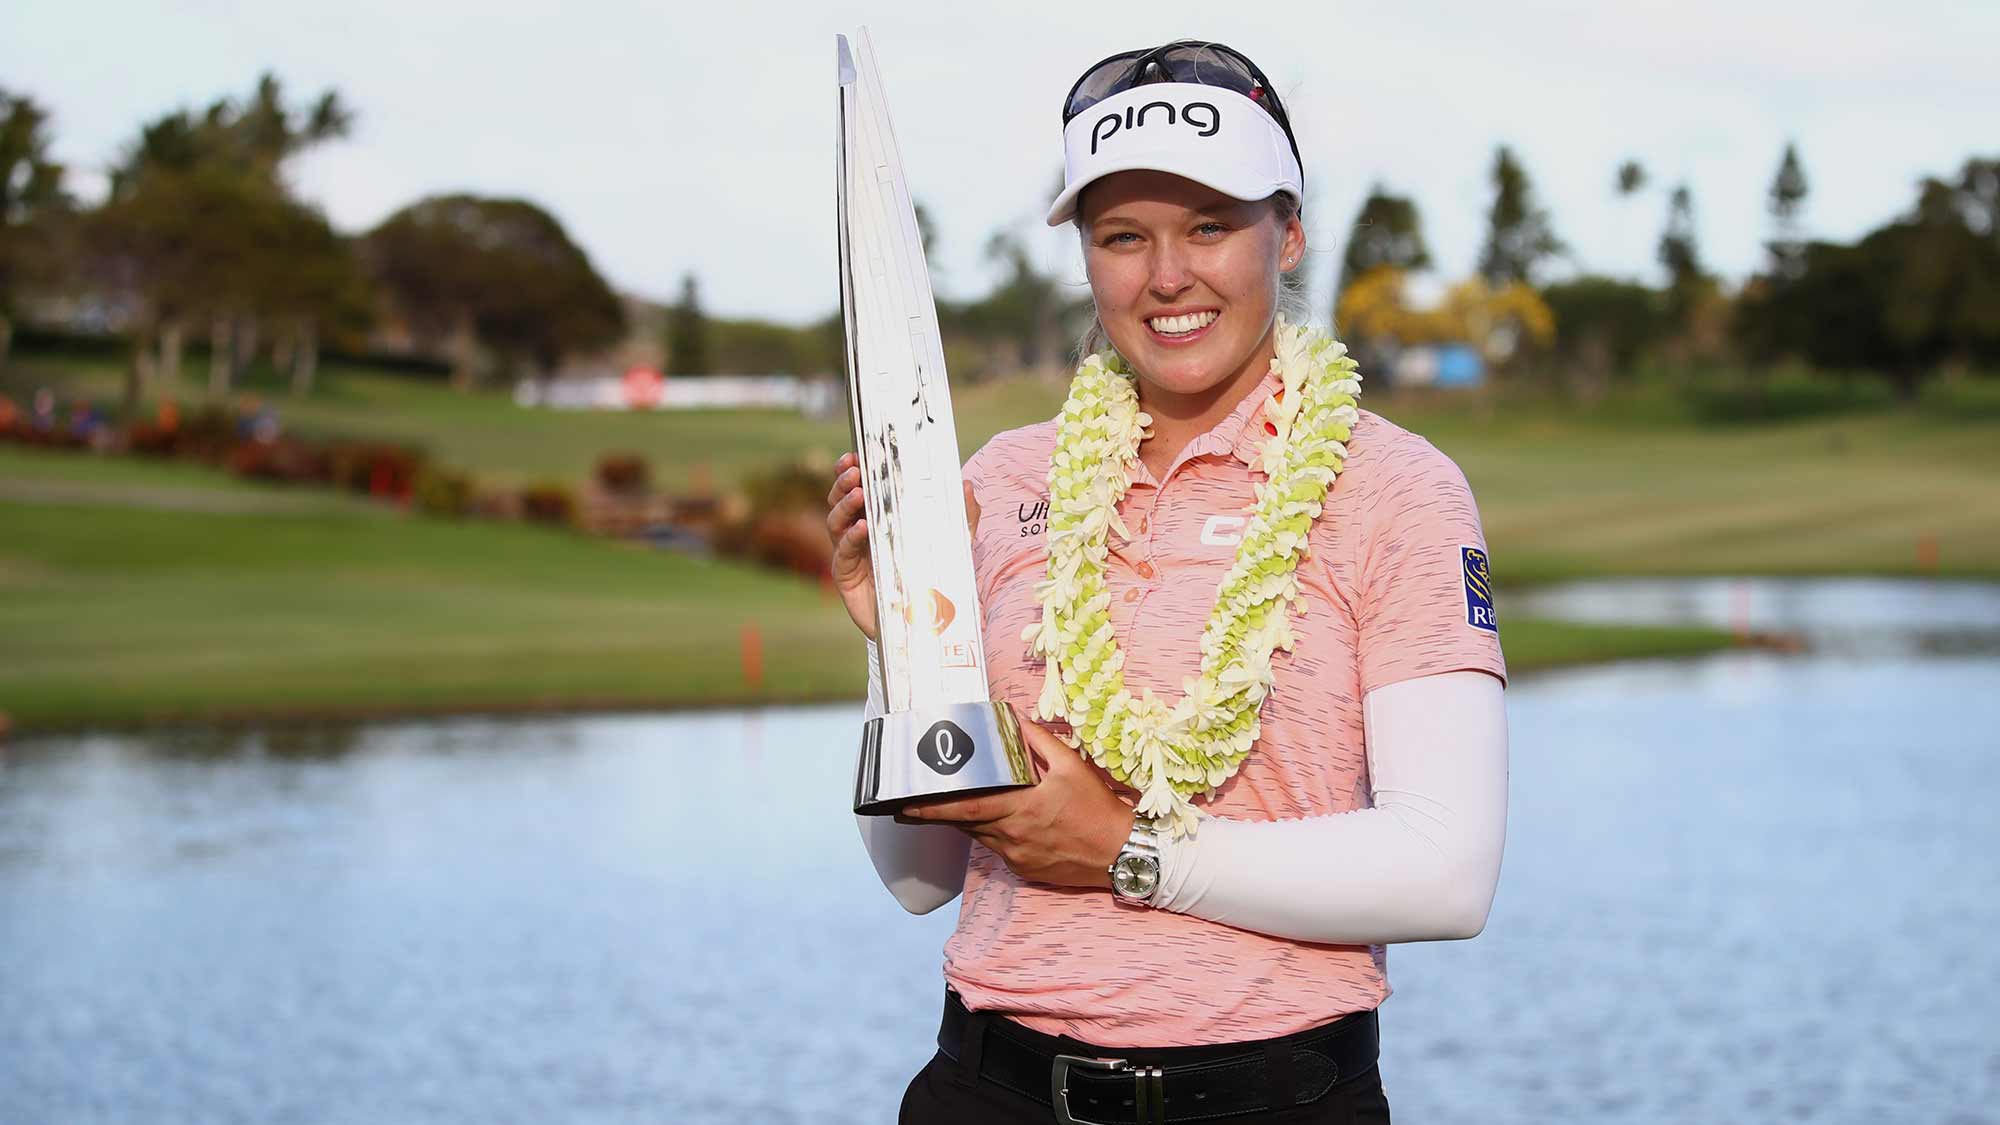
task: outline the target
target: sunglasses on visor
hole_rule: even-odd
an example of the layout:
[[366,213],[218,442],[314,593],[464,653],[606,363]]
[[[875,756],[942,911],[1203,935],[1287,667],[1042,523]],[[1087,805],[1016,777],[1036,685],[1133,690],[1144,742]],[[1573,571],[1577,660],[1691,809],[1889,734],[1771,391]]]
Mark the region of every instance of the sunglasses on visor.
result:
[[1163,82],[1198,84],[1225,88],[1243,95],[1265,109],[1282,128],[1297,159],[1300,153],[1287,114],[1267,78],[1249,58],[1223,44],[1183,39],[1157,47],[1119,52],[1093,65],[1075,82],[1064,103],[1063,124],[1098,102],[1141,85]]

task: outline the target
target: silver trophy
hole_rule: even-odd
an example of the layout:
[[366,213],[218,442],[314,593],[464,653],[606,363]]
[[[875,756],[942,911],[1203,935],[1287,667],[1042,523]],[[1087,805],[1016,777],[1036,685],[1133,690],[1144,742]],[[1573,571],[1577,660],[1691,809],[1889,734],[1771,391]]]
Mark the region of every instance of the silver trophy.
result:
[[1010,707],[989,694],[953,416],[936,313],[918,228],[866,29],[854,43],[837,36],[839,133],[837,150],[839,258],[851,431],[862,475],[875,587],[885,714],[865,723],[856,771],[854,812],[890,816],[911,801],[1032,785],[1040,780]]

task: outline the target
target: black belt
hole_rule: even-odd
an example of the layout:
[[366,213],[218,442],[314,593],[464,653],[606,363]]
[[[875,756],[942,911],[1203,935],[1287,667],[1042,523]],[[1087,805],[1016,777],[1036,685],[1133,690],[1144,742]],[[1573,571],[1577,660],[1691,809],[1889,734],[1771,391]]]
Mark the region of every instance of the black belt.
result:
[[1065,1036],[1049,1036],[990,1012],[969,1012],[956,990],[947,987],[945,1009],[938,1039],[940,1050],[955,1062],[967,1057],[963,1070],[1051,1108],[1062,1125],[1143,1125],[1202,1120],[1315,1102],[1338,1083],[1364,1074],[1377,1064],[1378,1026],[1374,1010],[1350,1014],[1324,1025],[1272,1039],[1212,1046],[1105,1050]]

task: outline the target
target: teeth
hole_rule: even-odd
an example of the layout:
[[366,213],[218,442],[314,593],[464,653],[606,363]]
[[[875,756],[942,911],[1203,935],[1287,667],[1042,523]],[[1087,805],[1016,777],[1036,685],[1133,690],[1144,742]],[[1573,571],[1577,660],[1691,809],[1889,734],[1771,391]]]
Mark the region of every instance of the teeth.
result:
[[1154,330],[1163,334],[1174,335],[1186,334],[1206,326],[1214,321],[1220,315],[1215,310],[1208,310],[1203,312],[1178,316],[1150,318],[1147,322]]

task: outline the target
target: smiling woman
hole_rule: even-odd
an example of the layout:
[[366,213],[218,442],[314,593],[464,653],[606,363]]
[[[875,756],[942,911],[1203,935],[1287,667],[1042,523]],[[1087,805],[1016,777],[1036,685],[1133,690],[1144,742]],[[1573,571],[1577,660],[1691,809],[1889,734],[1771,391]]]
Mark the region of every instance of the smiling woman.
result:
[[[1342,346],[1283,307],[1283,277],[1304,255],[1300,162],[1283,106],[1253,62],[1220,44],[1182,41],[1113,56],[1085,71],[1064,103],[1066,181],[1048,221],[1077,223],[1098,321],[1059,418],[994,436],[964,467],[987,668],[995,696],[1013,703],[1045,776],[1031,788],[910,806],[899,818],[857,818],[883,882],[914,913],[965,896],[945,957],[946,998],[936,1054],[905,1090],[902,1121],[1387,1121],[1376,1061],[1376,1008],[1387,996],[1385,943],[1473,937],[1483,927],[1497,880],[1505,817],[1505,675],[1478,511],[1458,467],[1422,438],[1358,407],[1359,376]],[[843,457],[828,498],[836,582],[864,635],[874,622],[860,479]]]
[[1269,370],[1280,295],[1286,291],[1269,264],[1286,271],[1297,268],[1306,242],[1295,199],[1283,191],[1256,201],[1239,200],[1178,174],[1136,169],[1110,175],[1079,194],[1076,217],[1096,314],[1084,344],[1086,356],[1109,346],[1147,375],[1140,397],[1154,425],[1152,449],[1141,450],[1159,476],[1171,454],[1226,413]]

